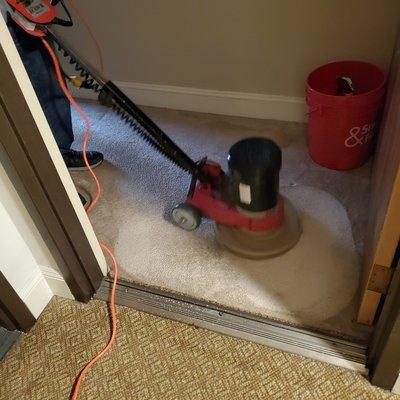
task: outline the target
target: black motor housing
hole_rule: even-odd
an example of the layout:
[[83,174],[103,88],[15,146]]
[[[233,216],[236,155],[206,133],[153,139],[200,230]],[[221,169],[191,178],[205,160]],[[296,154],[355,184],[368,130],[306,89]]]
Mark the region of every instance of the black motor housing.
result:
[[280,148],[275,142],[269,139],[256,137],[244,139],[238,142],[231,147],[228,154],[228,172],[225,183],[225,195],[230,204],[252,212],[266,211],[276,206],[279,198],[279,174],[282,163],[282,157]]

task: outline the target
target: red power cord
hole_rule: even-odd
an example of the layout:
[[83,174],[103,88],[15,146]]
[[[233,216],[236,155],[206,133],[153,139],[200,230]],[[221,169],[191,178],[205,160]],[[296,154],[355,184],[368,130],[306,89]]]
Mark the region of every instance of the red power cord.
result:
[[[87,210],[88,216],[100,198],[101,194],[101,186],[99,181],[88,161],[87,156],[87,148],[88,142],[91,136],[91,122],[89,117],[86,112],[82,109],[72,96],[66,85],[63,77],[58,59],[53,49],[46,39],[41,38],[42,42],[48,51],[53,62],[57,79],[61,88],[71,105],[82,118],[85,124],[85,130],[82,149],[84,162],[96,186],[96,193]],[[109,299],[109,304],[111,320],[111,330],[110,337],[105,347],[84,367],[76,378],[72,394],[72,400],[76,400],[78,398],[80,387],[85,376],[96,362],[106,354],[113,344],[115,340],[117,329],[117,322],[115,304],[115,294],[119,268],[114,253],[103,243],[99,242],[101,248],[111,257],[114,271],[114,277]]]

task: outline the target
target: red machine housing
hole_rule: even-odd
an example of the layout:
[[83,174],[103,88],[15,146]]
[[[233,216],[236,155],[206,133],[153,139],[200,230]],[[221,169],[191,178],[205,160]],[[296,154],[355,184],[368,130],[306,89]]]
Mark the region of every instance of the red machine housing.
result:
[[241,213],[235,208],[227,204],[221,199],[223,170],[220,165],[211,161],[203,161],[203,169],[208,175],[210,179],[205,184],[198,180],[194,182],[185,202],[196,208],[205,217],[227,226],[244,228],[251,231],[257,231],[259,232],[277,229],[284,221],[284,201],[282,196],[280,196],[277,206],[267,212],[267,214],[264,218],[256,219]]
[[38,29],[36,25],[43,25],[50,24],[55,19],[56,15],[55,7],[52,5],[50,0],[6,0],[11,10],[10,11],[11,16],[16,23],[29,34],[38,37],[43,37],[47,34],[42,30]]

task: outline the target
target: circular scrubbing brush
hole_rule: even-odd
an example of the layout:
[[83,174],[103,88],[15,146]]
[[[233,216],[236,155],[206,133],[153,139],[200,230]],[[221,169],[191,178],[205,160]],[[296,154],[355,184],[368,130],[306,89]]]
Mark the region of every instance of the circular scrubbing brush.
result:
[[282,222],[278,228],[265,231],[252,231],[245,228],[232,227],[216,223],[216,236],[217,240],[220,244],[239,256],[247,258],[258,259],[273,257],[283,253],[291,249],[298,241],[301,235],[301,225],[296,211],[294,207],[288,199],[284,197],[284,217]]
[[238,212],[255,221],[263,220],[267,222],[269,218],[276,220],[277,214],[281,213],[279,222],[267,227],[263,230],[244,227],[231,226],[219,223],[216,224],[217,239],[219,243],[239,256],[258,259],[272,257],[286,252],[297,243],[301,235],[301,225],[296,210],[289,200],[279,195],[279,173],[281,166],[281,150],[273,141],[262,138],[249,138],[241,141],[232,146],[229,152],[228,159],[229,172],[226,178],[225,197],[230,204],[235,207]]

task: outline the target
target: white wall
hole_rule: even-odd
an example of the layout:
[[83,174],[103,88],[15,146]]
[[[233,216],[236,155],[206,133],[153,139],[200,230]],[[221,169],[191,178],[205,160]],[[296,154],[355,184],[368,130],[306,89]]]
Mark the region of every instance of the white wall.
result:
[[[25,241],[21,231],[31,236],[32,240],[36,240],[34,231],[27,230],[29,223],[26,217],[26,209],[21,203],[4,167],[5,156],[4,151],[0,146],[0,251],[1,257],[0,266],[0,270],[14,289],[25,303],[34,316],[37,318],[52,297],[53,293],[46,281],[34,255]],[[45,257],[45,250],[42,254],[36,253],[40,257]],[[50,265],[52,262],[51,255],[48,260]],[[37,250],[41,250],[39,246]]]
[[[266,118],[293,120],[304,120],[305,111],[303,101],[306,76],[317,66],[339,59],[356,59],[374,62],[386,70],[389,65],[394,45],[400,14],[400,1],[396,0],[153,0],[131,0],[111,6],[107,0],[85,0],[77,3],[84,12],[103,49],[106,74],[140,104],[171,107],[199,111]],[[91,63],[98,64],[94,45],[77,18],[74,28],[58,28]]]
[[400,395],[400,374],[396,381],[393,388],[392,387],[392,391],[395,395],[396,394]]
[[58,253],[51,239],[47,236],[44,226],[13,167],[3,147],[0,145],[0,242],[1,254],[5,254],[5,263],[0,265],[2,271],[22,299],[28,299],[29,306],[41,311],[47,303],[49,292],[65,297],[72,298],[70,291],[59,272],[58,267],[62,261],[59,256],[56,260],[52,255]]
[[[317,66],[336,59],[357,59],[371,61],[384,68],[388,67],[393,49],[400,16],[400,2],[396,0],[179,0],[131,0],[112,7],[107,0],[87,0],[76,2],[86,15],[104,51],[106,69],[113,80],[220,90],[290,96],[304,96],[304,83],[306,75]],[[93,44],[78,20],[74,28],[59,28],[90,61],[97,62]]]

